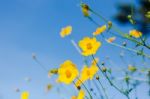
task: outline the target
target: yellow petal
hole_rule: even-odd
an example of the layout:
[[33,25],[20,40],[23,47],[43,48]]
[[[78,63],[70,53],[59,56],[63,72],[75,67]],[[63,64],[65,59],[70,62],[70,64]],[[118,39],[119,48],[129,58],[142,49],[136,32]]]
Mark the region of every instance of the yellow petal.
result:
[[29,92],[22,92],[21,97],[21,99],[28,99],[29,95]]
[[105,30],[106,32],[107,26],[105,25],[102,26],[97,28],[95,32],[92,34],[95,36],[100,34],[104,32]]
[[129,35],[133,37],[138,38],[142,36],[142,33],[139,31],[135,30],[131,30],[129,33]]
[[61,29],[60,36],[63,37],[70,35],[72,31],[72,27],[70,26],[66,26],[66,27]]
[[116,40],[116,37],[111,37],[106,40],[108,41],[106,42],[111,43]]

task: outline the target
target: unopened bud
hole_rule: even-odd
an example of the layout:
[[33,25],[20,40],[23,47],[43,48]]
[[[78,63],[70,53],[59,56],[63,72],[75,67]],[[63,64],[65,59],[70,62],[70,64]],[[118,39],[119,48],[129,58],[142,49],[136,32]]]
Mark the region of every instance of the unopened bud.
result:
[[79,86],[77,86],[77,89],[80,90],[82,88]]
[[130,65],[129,64],[128,69],[129,71],[134,72],[138,69],[134,66]]
[[112,25],[112,22],[110,21],[108,21],[108,29],[111,29]]
[[81,4],[82,10],[83,15],[86,17],[90,16],[89,15],[89,6],[86,4]]
[[105,64],[105,62],[103,62],[100,64],[104,66]]
[[58,69],[53,69],[48,72],[48,77],[49,77],[54,74],[58,74]]
[[102,71],[105,72],[107,71],[107,68],[106,67],[102,67]]
[[125,42],[123,42],[122,45],[125,46],[128,44]]
[[130,77],[129,76],[125,76],[125,78],[124,78],[127,83],[130,79]]
[[97,74],[96,79],[99,80],[99,76]]

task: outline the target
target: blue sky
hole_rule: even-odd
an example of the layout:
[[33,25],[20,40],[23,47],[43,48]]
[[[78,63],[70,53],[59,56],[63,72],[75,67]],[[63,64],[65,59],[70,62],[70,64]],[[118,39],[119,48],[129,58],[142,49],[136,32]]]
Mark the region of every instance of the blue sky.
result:
[[[15,87],[20,88],[22,92],[25,90],[29,91],[31,95],[29,99],[51,99],[49,98],[58,99],[62,99],[60,94],[59,97],[56,92],[56,87],[49,93],[45,95],[44,89],[45,85],[49,83],[54,83],[54,78],[50,79],[47,78],[47,74],[33,61],[31,55],[33,52],[36,53],[40,61],[49,69],[58,67],[60,63],[67,59],[73,60],[80,68],[83,63],[82,57],[78,54],[76,50],[71,44],[69,38],[62,39],[59,34],[61,28],[67,25],[73,25],[73,31],[72,35],[76,41],[80,40],[84,36],[88,36],[95,30],[96,26],[82,16],[79,5],[79,0],[0,0],[0,68],[1,66],[0,73],[0,99],[20,99],[20,93],[13,92]],[[83,0],[92,6],[91,7],[97,11],[102,13],[106,18],[111,19],[111,16],[116,13],[117,10],[114,5],[118,2],[129,2],[132,0]],[[105,56],[110,55],[118,65],[123,65],[119,59],[118,54],[111,52],[118,51],[122,51],[119,49],[111,46],[107,46],[104,42],[105,46],[99,51],[97,55],[101,57],[99,58],[103,61]],[[23,79],[26,77],[32,77],[32,82],[28,83]],[[127,28],[120,28],[126,32],[132,27],[124,26]],[[110,94],[117,93],[116,91],[110,90]],[[140,63],[140,57],[134,60]],[[100,24],[104,24],[100,19],[99,21]],[[120,95],[118,95],[121,99],[125,99]],[[148,86],[144,85],[143,90]],[[148,99],[146,97],[139,99]],[[144,96],[144,91],[142,96],[141,94],[140,97]],[[118,23],[117,26],[122,27]],[[129,60],[132,59],[128,57]],[[55,85],[58,87],[59,85]]]

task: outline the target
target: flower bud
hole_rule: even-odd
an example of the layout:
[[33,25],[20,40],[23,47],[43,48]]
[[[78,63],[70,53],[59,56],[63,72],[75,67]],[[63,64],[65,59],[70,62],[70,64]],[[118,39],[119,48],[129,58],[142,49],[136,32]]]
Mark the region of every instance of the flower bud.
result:
[[134,72],[138,69],[134,66],[130,65],[129,64],[128,69],[129,71]]
[[106,67],[102,67],[102,71],[105,72],[107,71],[107,68]]
[[110,21],[108,21],[108,29],[111,29],[112,25],[112,22]]
[[89,6],[86,4],[81,4],[82,10],[83,15],[86,17],[90,16],[89,15]]
[[79,86],[77,86],[77,89],[80,90],[82,88]]
[[128,44],[125,42],[123,42],[122,45],[125,46]]
[[99,80],[99,76],[97,74],[96,79]]

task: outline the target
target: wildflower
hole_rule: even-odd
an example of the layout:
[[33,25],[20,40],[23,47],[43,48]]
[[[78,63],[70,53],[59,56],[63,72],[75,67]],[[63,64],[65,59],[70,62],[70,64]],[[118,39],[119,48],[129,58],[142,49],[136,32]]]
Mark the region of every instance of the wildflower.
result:
[[116,41],[116,37],[111,37],[106,40],[108,43],[112,43],[115,39]]
[[67,26],[63,28],[62,27],[60,34],[60,35],[63,39],[64,37],[70,35],[72,31],[72,26]]
[[29,92],[22,92],[21,97],[21,99],[28,99],[29,95]]
[[84,38],[82,39],[84,40],[79,41],[79,47],[80,47],[82,51],[82,55],[87,56],[91,55],[96,54],[97,51],[101,45],[101,42],[97,41],[96,38],[92,38],[86,37]]
[[104,32],[105,30],[106,32],[107,26],[105,25],[102,26],[97,28],[95,32],[92,34],[95,36],[100,34]]
[[77,70],[76,66],[72,61],[68,60],[66,61],[60,65],[60,69],[59,67],[58,72],[59,77],[58,78],[58,82],[62,82],[66,84],[70,84],[78,75],[78,68]]
[[82,10],[83,15],[86,17],[90,16],[89,15],[89,6],[86,4],[81,4]]
[[76,86],[79,86],[87,80],[90,80],[88,79],[92,80],[95,75],[98,71],[99,70],[97,66],[95,65],[91,65],[90,67],[84,66],[81,72],[81,74],[79,79],[76,83]]
[[84,99],[85,95],[85,92],[82,90],[80,90],[78,94],[78,96],[72,96],[72,98],[70,99]]
[[84,99],[85,95],[85,92],[82,90],[80,90],[78,94],[78,95],[77,99]]
[[142,36],[142,33],[139,31],[135,30],[131,30],[129,34],[129,35],[133,37],[138,38]]

